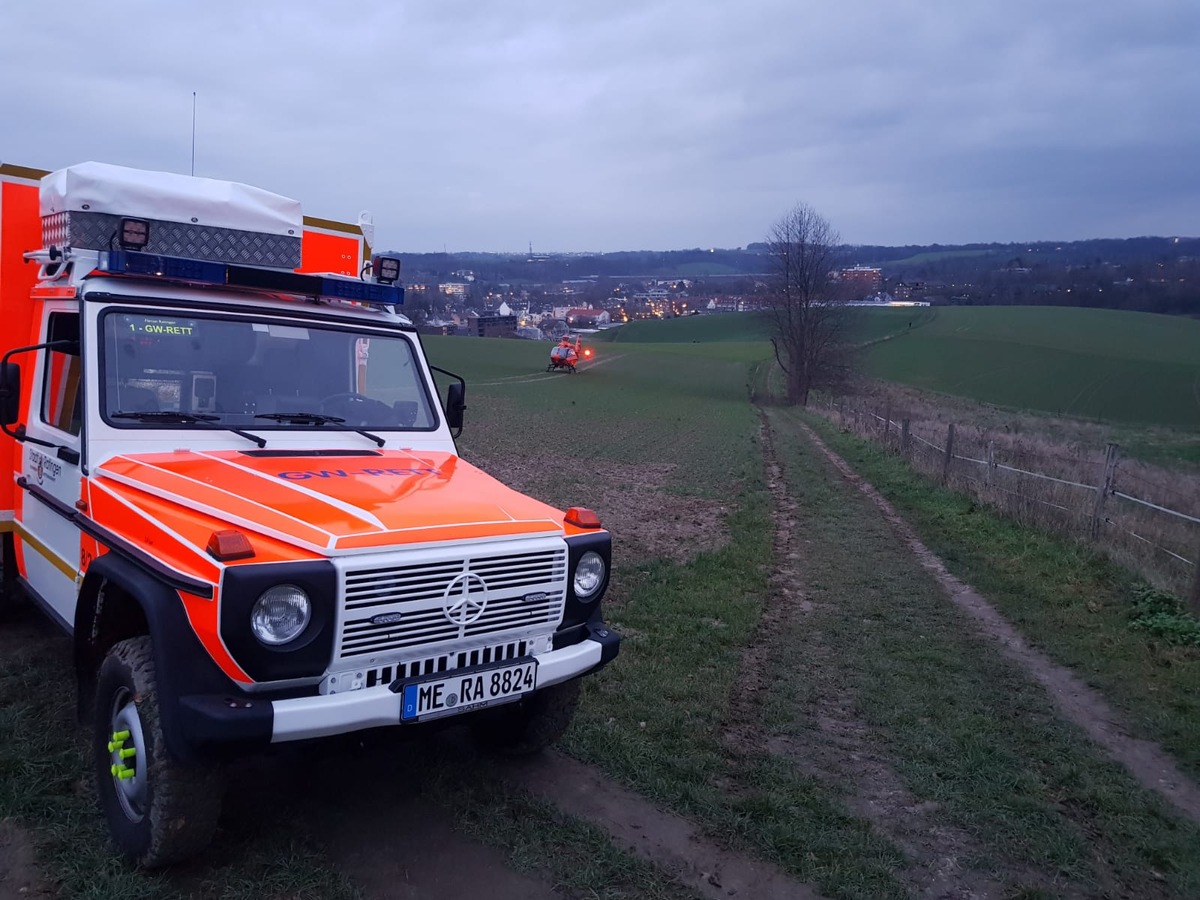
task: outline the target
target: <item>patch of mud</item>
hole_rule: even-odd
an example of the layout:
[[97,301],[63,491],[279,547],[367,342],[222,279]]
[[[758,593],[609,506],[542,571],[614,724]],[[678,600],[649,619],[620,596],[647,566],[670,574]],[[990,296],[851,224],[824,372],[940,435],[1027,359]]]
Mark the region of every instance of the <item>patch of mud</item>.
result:
[[556,753],[547,753],[537,758],[511,762],[505,773],[520,787],[557,805],[562,811],[604,829],[617,845],[653,863],[700,896],[714,900],[727,900],[732,897],[760,900],[819,900],[820,895],[808,886],[794,880],[767,862],[752,860],[721,848],[706,839],[685,819],[659,809],[641,797],[617,785],[589,767]]
[[56,896],[56,892],[42,876],[36,864],[36,855],[33,844],[27,833],[16,823],[10,820],[1,820],[0,825],[0,900],[32,900],[36,898],[48,898]]
[[620,463],[609,460],[564,456],[548,453],[535,461],[489,458],[480,465],[508,486],[562,508],[577,505],[592,508],[612,535],[616,560],[627,561],[663,558],[683,563],[702,552],[718,549],[728,544],[729,534],[725,520],[729,509],[724,503],[706,498],[681,495],[668,490],[678,470],[676,463]]
[[[967,834],[940,821],[937,803],[920,801],[906,789],[898,775],[874,748],[872,730],[858,718],[853,697],[831,680],[822,686],[820,711],[815,715],[816,729],[800,737],[775,734],[763,726],[763,705],[769,685],[771,661],[786,653],[789,635],[801,618],[823,607],[805,596],[803,585],[804,558],[802,514],[789,492],[765,415],[761,427],[764,466],[775,509],[774,567],[767,602],[753,640],[743,654],[724,733],[726,744],[740,753],[768,753],[789,758],[800,770],[820,781],[848,790],[845,800],[850,812],[868,821],[903,852],[909,865],[897,875],[916,896],[940,900],[988,899],[1009,896],[1007,885],[968,867],[963,861],[981,853]],[[805,647],[806,665],[818,671],[832,661],[829,650],[817,639]]]
[[239,857],[264,831],[282,830],[307,834],[310,842],[321,847],[327,861],[350,880],[363,900],[445,900],[481,896],[503,900],[561,900],[562,895],[544,873],[514,871],[504,851],[460,832],[452,814],[428,797],[426,772],[436,763],[439,734],[411,740],[385,730],[279,746],[264,754],[246,759],[231,770],[219,833],[212,847],[198,860],[171,869],[169,875],[173,897],[209,897],[227,859]]
[[[445,810],[425,800],[410,800],[399,807],[381,806],[379,796],[347,807],[343,798],[338,813],[341,824],[325,845],[332,861],[343,871],[350,874],[365,900],[424,900],[474,897],[486,886],[486,896],[492,900],[561,900],[562,896],[550,883],[510,869],[504,852],[465,837],[455,829]],[[388,846],[380,847],[381,825]]]
[[1180,770],[1170,755],[1157,743],[1133,737],[1121,723],[1121,718],[1100,695],[1073,673],[1030,646],[1019,632],[977,591],[948,572],[943,562],[920,541],[914,530],[879,493],[834,452],[807,426],[800,424],[813,443],[847,479],[876,504],[894,530],[909,546],[924,568],[933,574],[954,603],[973,618],[982,633],[999,644],[1006,656],[1021,666],[1043,686],[1065,718],[1081,728],[1113,759],[1125,767],[1142,786],[1157,793],[1181,813],[1200,823],[1200,787]]

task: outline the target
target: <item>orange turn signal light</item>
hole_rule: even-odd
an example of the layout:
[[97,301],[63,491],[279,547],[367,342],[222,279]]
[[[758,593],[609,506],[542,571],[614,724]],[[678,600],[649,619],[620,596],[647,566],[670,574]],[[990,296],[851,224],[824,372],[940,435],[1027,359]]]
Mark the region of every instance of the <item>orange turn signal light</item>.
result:
[[227,561],[248,558],[256,555],[247,537],[239,531],[231,529],[229,530],[215,531],[211,534],[206,547],[207,551],[211,556],[220,561]]
[[572,507],[567,510],[565,517],[565,522],[574,526],[587,529],[597,529],[602,527],[600,520],[596,513],[590,509],[583,507]]

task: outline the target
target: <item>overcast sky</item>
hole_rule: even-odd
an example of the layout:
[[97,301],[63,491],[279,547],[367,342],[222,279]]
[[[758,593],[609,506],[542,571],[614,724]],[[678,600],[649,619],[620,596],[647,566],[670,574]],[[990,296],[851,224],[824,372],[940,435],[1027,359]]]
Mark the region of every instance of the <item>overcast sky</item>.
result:
[[737,247],[763,238],[770,224],[800,200],[818,209],[850,244],[949,243],[1200,234],[1200,0],[393,0],[88,1],[0,0],[0,161],[50,169],[90,160],[187,173],[191,168],[193,90],[196,100],[195,174],[246,182],[300,199],[307,214],[352,221],[363,208],[375,214],[378,247],[403,250],[599,250]]

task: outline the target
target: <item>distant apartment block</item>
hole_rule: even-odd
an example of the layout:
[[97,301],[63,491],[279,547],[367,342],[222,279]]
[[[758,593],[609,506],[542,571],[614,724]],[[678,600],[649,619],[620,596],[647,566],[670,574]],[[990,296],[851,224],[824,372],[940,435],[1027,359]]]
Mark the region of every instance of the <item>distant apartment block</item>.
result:
[[467,319],[467,334],[471,336],[486,337],[511,337],[515,335],[517,327],[517,316],[486,315],[468,314]]
[[460,298],[464,298],[468,295],[469,285],[465,283],[457,282],[446,282],[439,284],[439,291],[445,295]]
[[840,269],[839,279],[855,293],[862,296],[879,291],[883,285],[882,270],[878,268],[861,266]]

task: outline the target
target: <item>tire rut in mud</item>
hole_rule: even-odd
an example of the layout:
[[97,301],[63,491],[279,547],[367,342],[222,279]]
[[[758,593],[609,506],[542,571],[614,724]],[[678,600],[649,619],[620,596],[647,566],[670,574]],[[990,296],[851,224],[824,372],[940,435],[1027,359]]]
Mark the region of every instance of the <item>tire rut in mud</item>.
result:
[[[815,728],[795,736],[774,733],[764,725],[765,701],[772,681],[771,668],[794,650],[789,639],[794,630],[808,620],[818,629],[821,617],[840,613],[814,601],[804,589],[806,545],[803,528],[803,511],[790,493],[766,414],[760,416],[765,475],[775,510],[774,565],[762,618],[752,642],[743,655],[723,737],[729,748],[740,753],[767,753],[788,759],[797,769],[841,794],[848,812],[867,821],[902,852],[908,864],[895,874],[915,896],[929,898],[997,898],[1010,895],[1007,884],[971,867],[967,861],[984,855],[968,833],[949,824],[938,812],[938,804],[914,797],[879,748],[876,734],[857,714],[854,694],[831,677],[822,687],[819,709],[813,715]],[[804,647],[804,664],[818,674],[822,668],[835,669],[832,653],[811,630],[812,642]],[[1044,880],[1035,872],[1011,872],[1031,884]]]

